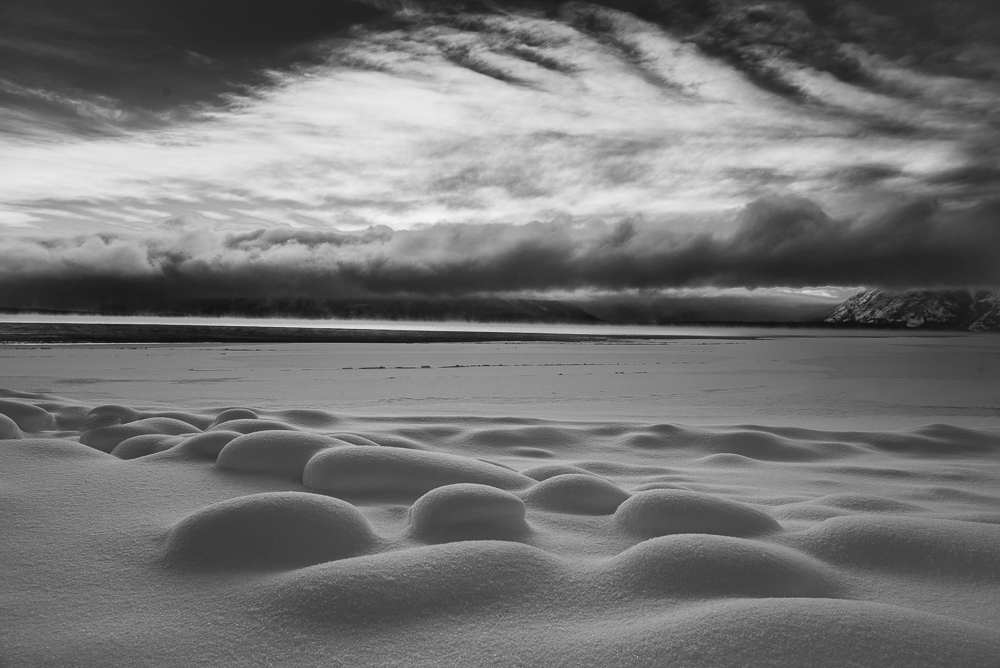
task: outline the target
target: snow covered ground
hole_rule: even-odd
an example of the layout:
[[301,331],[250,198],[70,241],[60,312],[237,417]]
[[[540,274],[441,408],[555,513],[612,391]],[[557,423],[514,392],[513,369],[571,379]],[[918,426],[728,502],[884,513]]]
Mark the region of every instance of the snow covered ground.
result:
[[1000,650],[1000,340],[990,336],[673,341],[651,344],[549,344],[150,346],[5,346],[0,352],[0,532],[0,665],[9,666],[905,666],[995,666]]
[[245,405],[267,409],[314,408],[350,415],[496,416],[716,424],[750,423],[830,429],[893,429],[939,422],[972,427],[1000,427],[1000,337],[994,335],[944,334],[800,335],[799,330],[778,329],[757,339],[684,339],[634,343],[538,343],[155,345],[127,346],[0,346],[0,388],[68,396],[91,405],[122,403],[137,406],[208,408]]

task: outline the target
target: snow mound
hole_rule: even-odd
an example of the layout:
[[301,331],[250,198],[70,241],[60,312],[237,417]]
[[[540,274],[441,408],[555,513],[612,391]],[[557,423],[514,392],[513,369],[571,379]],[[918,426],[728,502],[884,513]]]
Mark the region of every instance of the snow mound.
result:
[[55,425],[55,429],[75,432],[79,432],[82,428],[86,420],[89,409],[85,406],[59,401],[42,401],[36,403],[37,407],[41,408],[50,414],[53,418]]
[[114,424],[107,426],[101,426],[82,432],[80,436],[80,442],[96,449],[109,453],[124,440],[141,435],[153,434],[174,436],[182,434],[197,433],[201,430],[186,422],[168,417],[141,418],[141,419],[123,424]]
[[400,449],[421,450],[428,449],[420,442],[408,437],[397,434],[384,432],[377,435],[368,436],[361,434],[362,437],[368,439],[375,445]]
[[608,480],[593,475],[571,474],[563,474],[548,478],[536,484],[523,495],[524,502],[543,509],[567,513],[599,515],[611,515],[630,497],[628,493]]
[[115,404],[97,406],[87,413],[84,423],[80,428],[82,432],[97,428],[120,424],[127,424],[151,418],[167,418],[185,423],[196,428],[200,431],[210,426],[212,422],[211,418],[194,413],[183,411],[160,411],[156,412],[142,411],[127,406]]
[[187,437],[168,451],[172,456],[184,458],[215,461],[223,448],[234,439],[241,436],[238,432],[221,430],[214,430],[198,434]]
[[976,430],[942,424],[932,424],[915,428],[893,432],[873,434],[866,440],[871,447],[890,452],[917,455],[940,455],[944,456],[993,454],[1000,453],[1000,433],[995,430]]
[[1000,635],[984,627],[924,612],[870,602],[804,598],[766,598],[721,601],[681,612],[668,611],[632,617],[626,623],[608,624],[565,636],[547,648],[551,656],[571,662],[589,659],[596,665],[618,665],[616,657],[627,656],[629,665],[638,666],[674,665],[692,668],[744,668],[751,665],[778,668],[875,668],[894,666],[913,668],[985,668],[996,665],[1000,650]]
[[565,464],[544,464],[521,471],[522,475],[529,477],[540,482],[558,475],[566,475],[571,474],[596,476],[597,475],[585,469],[576,466]]
[[852,510],[859,512],[882,513],[910,512],[922,509],[916,505],[873,495],[843,493],[829,495],[810,501],[814,504],[829,506],[840,509]]
[[213,428],[228,422],[236,420],[252,420],[260,418],[257,412],[247,408],[237,407],[222,410],[216,417],[209,428]]
[[98,427],[133,422],[149,416],[143,414],[142,412],[127,406],[115,404],[97,406],[87,413],[87,420],[82,429],[84,431]]
[[466,447],[474,448],[482,452],[499,453],[531,457],[553,457],[560,453],[573,452],[588,437],[584,431],[556,427],[549,425],[517,425],[503,424],[497,426],[471,430],[460,437]]
[[17,440],[23,438],[23,435],[16,422],[5,414],[0,414],[0,440]]
[[22,432],[35,433],[57,429],[54,416],[42,408],[28,403],[6,399],[0,399],[0,414],[12,420]]
[[90,460],[102,460],[102,464],[106,464],[108,459],[112,459],[108,453],[104,453],[95,449],[85,446],[73,441],[54,438],[32,438],[30,439],[12,439],[3,444],[2,448],[22,448],[33,458],[40,458],[54,463],[69,459]]
[[269,608],[272,614],[296,618],[310,625],[336,624],[340,628],[359,630],[398,624],[414,625],[426,620],[464,619],[471,622],[485,623],[492,635],[498,629],[488,620],[496,619],[500,610],[515,614],[524,604],[559,601],[571,570],[561,561],[543,551],[520,543],[505,541],[465,541],[387,552],[325,564],[284,575],[276,583],[260,588],[260,604]]
[[712,495],[676,489],[655,489],[637,493],[620,505],[615,514],[616,523],[631,533],[649,537],[689,533],[713,534],[727,536],[744,537],[764,534],[782,530],[780,524],[765,512],[747,504],[725,499]]
[[436,488],[428,492],[415,501],[409,511],[409,533],[418,539],[431,541],[482,540],[494,539],[498,540],[515,539],[530,531],[525,519],[526,509],[521,499],[511,493],[495,487],[471,483],[459,483]]
[[735,429],[712,434],[707,441],[706,448],[717,454],[739,455],[753,460],[779,462],[803,462],[829,460],[849,456],[857,452],[860,448],[854,444],[839,442],[817,442],[791,438],[765,430],[753,429]]
[[795,504],[776,508],[770,511],[772,515],[775,519],[786,521],[795,521],[820,522],[835,517],[839,517],[852,514],[852,511],[832,507],[807,504]]
[[243,434],[249,434],[261,431],[294,431],[298,428],[280,421],[255,418],[235,418],[215,425],[209,428],[210,431],[215,430],[219,430],[234,431]]
[[307,463],[317,452],[336,446],[353,447],[344,442],[323,435],[296,431],[276,431],[264,430],[241,435],[227,443],[219,452],[216,464],[219,468],[248,471],[290,474],[301,478]]
[[709,455],[696,460],[696,463],[707,466],[720,467],[745,467],[757,464],[756,460],[739,454],[731,453],[718,453],[720,454]]
[[314,429],[328,428],[339,424],[340,420],[337,416],[330,412],[316,409],[290,409],[281,411],[277,414],[281,420],[299,427]]
[[308,462],[303,473],[303,482],[309,489],[336,494],[362,494],[421,495],[438,487],[459,483],[475,483],[507,490],[517,490],[533,485],[535,481],[518,473],[471,458],[443,453],[395,448],[356,447],[331,449],[317,454]]
[[126,439],[113,448],[110,454],[124,460],[134,459],[166,451],[178,445],[184,439],[180,437],[161,434],[145,434],[134,436]]
[[360,435],[352,433],[340,432],[329,433],[328,435],[339,440],[359,446],[370,447],[380,447],[378,443],[370,439]]
[[166,564],[181,568],[236,569],[241,570],[287,570],[360,555],[375,548],[380,540],[361,511],[346,501],[304,492],[271,492],[240,497],[213,504],[184,518],[170,529],[165,555]]
[[772,597],[783,598],[800,597],[821,598],[832,597],[843,588],[830,568],[813,558],[791,549],[734,537],[698,534],[685,534],[659,537],[645,541],[615,557],[607,564],[605,575],[616,588],[645,596],[679,598],[750,597]]
[[796,539],[795,545],[825,561],[868,569],[882,569],[905,573],[966,578],[984,578],[994,581],[1000,579],[1000,526],[977,523],[935,519],[892,516],[853,515],[828,519]]

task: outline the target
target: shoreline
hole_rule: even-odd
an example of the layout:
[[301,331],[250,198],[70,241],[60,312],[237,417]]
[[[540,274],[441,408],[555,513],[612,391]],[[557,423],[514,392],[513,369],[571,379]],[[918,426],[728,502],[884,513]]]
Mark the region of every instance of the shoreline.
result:
[[926,330],[870,328],[810,327],[792,324],[741,324],[660,326],[680,330],[690,327],[690,333],[679,331],[642,332],[640,327],[609,327],[609,331],[547,331],[541,328],[573,328],[565,325],[526,325],[519,329],[515,323],[413,323],[411,328],[405,328],[394,321],[387,322],[385,327],[357,325],[349,321],[332,324],[248,324],[232,322],[206,323],[202,322],[152,323],[120,322],[57,322],[43,320],[34,322],[0,322],[0,345],[73,344],[110,344],[261,343],[477,343],[518,342],[531,343],[588,343],[657,342],[710,339],[744,341],[784,338],[840,337],[849,338],[924,337],[952,337],[979,336],[983,333],[948,330]]
[[241,343],[452,343],[507,342],[591,343],[633,341],[659,341],[699,339],[755,340],[764,337],[734,334],[730,335],[676,334],[618,334],[531,332],[370,329],[310,328],[303,327],[183,324],[170,325],[156,324],[90,324],[76,323],[56,324],[2,323],[0,327],[0,345],[67,344],[126,344]]

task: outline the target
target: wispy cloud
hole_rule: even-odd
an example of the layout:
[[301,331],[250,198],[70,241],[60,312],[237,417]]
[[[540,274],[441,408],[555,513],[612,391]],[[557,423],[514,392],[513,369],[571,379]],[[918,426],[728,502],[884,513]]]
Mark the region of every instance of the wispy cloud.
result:
[[[157,110],[104,97],[72,97],[70,88],[45,101],[89,118],[91,128],[114,125],[114,131],[87,133],[34,127],[35,135],[14,133],[1,140],[0,167],[6,178],[0,202],[0,223],[108,230],[196,211],[237,224],[262,220],[292,225],[355,227],[381,223],[399,228],[440,221],[521,222],[557,216],[615,218],[632,215],[677,226],[678,212],[720,212],[778,190],[812,198],[841,213],[909,198],[979,196],[996,182],[1000,169],[996,156],[973,155],[971,145],[998,145],[997,133],[983,111],[1000,102],[1000,90],[987,81],[921,74],[873,57],[857,61],[867,74],[864,85],[845,82],[796,60],[790,46],[767,62],[805,97],[792,99],[763,87],[730,64],[630,14],[571,2],[555,17],[529,13],[402,13],[393,24],[362,28],[309,46],[314,64],[272,69],[243,92],[222,86],[221,103],[198,102]],[[218,68],[187,54],[186,81],[221,81]],[[125,120],[139,114],[151,121],[138,126]],[[922,85],[940,94],[919,94]]]

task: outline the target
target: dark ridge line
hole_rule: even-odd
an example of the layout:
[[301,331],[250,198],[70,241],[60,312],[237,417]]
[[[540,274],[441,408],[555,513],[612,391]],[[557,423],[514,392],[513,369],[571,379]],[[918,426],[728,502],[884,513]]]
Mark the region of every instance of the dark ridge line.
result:
[[762,337],[748,335],[644,334],[629,335],[509,332],[382,330],[236,326],[88,323],[0,323],[0,344],[90,343],[95,344],[190,343],[447,343],[470,342],[615,342],[638,340],[727,339],[736,340],[754,340]]

